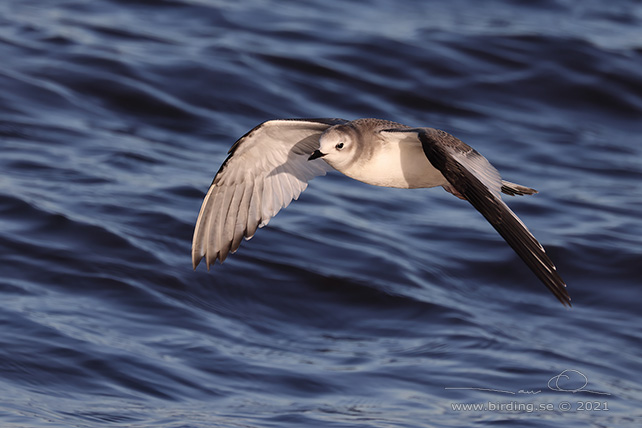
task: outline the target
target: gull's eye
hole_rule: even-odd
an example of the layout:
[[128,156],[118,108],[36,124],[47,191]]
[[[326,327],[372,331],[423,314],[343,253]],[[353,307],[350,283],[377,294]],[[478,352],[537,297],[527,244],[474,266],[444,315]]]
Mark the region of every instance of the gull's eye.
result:
[[338,150],[342,150],[344,146],[344,143],[339,143],[334,147]]

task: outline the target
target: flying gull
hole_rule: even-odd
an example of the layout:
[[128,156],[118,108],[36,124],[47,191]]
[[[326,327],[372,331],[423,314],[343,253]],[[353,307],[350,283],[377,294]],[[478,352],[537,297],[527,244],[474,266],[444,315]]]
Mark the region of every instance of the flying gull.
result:
[[194,269],[204,257],[208,268],[218,259],[221,264],[229,254],[237,250],[243,238],[249,239],[274,216],[305,189],[309,180],[334,169],[352,178],[372,185],[399,188],[427,188],[440,186],[457,197],[467,201],[481,213],[560,302],[570,306],[570,298],[565,284],[542,246],[501,199],[501,193],[512,195],[534,194],[536,190],[503,180],[496,169],[482,155],[460,140],[441,130],[430,128],[413,128],[390,121],[375,119],[361,119],[350,121],[339,119],[282,119],[267,121],[257,126],[236,141],[216,175],[203,201],[193,234],[192,257]]

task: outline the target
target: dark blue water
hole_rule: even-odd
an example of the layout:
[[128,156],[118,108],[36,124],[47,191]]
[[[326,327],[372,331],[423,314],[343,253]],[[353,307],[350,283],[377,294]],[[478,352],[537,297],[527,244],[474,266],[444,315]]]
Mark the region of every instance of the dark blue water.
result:
[[[0,12],[0,427],[448,427],[500,425],[534,427],[632,427],[642,423],[642,5],[641,1],[488,1],[227,1],[4,0]],[[374,117],[445,129],[477,148],[497,166],[504,178],[537,188],[541,194],[507,201],[545,246],[567,283],[575,307],[565,310],[472,207],[440,189],[406,191],[371,187],[337,174],[313,181],[306,192],[220,267],[191,271],[190,238],[203,195],[232,142],[262,120],[286,117]],[[460,404],[480,404],[486,407],[465,412]]]

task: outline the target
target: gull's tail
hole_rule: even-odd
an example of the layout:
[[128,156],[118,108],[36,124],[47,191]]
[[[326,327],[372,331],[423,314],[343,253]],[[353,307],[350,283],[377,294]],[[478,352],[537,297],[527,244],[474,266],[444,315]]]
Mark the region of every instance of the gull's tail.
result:
[[512,196],[519,195],[530,195],[538,193],[538,191],[534,189],[523,186],[504,180],[502,180],[501,192],[508,195]]

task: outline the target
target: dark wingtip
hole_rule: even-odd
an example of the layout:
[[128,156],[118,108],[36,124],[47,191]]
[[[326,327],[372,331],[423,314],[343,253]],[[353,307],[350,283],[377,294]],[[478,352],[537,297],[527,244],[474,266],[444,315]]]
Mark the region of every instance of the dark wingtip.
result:
[[558,288],[558,293],[555,293],[556,296],[564,306],[568,306],[569,309],[573,308],[572,307],[571,298],[566,289],[566,284],[562,284],[564,288]]
[[[547,281],[540,277],[546,286],[562,304],[566,307],[572,308],[571,298],[566,288],[566,283],[556,274]],[[551,266],[553,267],[553,272],[557,272],[554,266]]]

